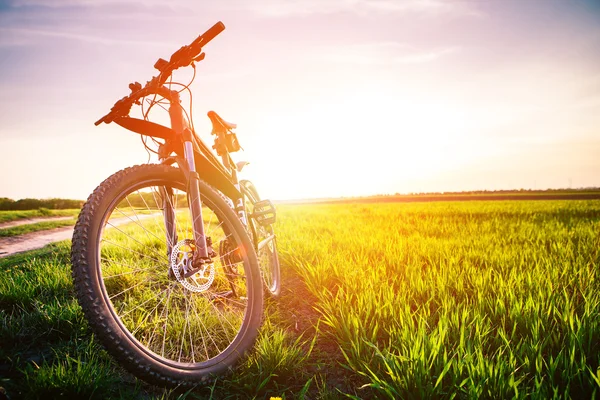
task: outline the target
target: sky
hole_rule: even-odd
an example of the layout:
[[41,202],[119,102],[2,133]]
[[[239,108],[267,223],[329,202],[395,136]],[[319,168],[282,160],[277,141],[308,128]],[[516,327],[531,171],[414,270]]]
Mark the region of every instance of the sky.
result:
[[[114,124],[93,125],[117,100],[128,93],[129,82],[145,82],[157,73],[152,66],[159,57],[165,58],[220,20],[227,29],[204,48],[206,59],[198,64],[193,90],[193,117],[197,134],[211,146],[210,124],[205,112],[214,110],[227,120],[238,124],[237,135],[245,151],[233,154],[234,159],[251,161],[243,176],[255,182],[262,196],[278,200],[420,192],[515,189],[578,188],[600,185],[600,0],[227,0],[217,1],[0,0],[0,198],[86,198],[101,181],[124,167],[149,162],[139,136]],[[173,78],[186,83],[191,71],[178,71]],[[166,123],[165,114],[156,113],[156,121]]]

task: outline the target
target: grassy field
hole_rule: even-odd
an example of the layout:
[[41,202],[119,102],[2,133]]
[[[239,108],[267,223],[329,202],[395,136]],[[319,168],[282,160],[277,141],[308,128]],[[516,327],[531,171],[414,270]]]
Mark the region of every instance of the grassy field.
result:
[[0,223],[14,221],[22,219],[33,218],[55,217],[62,216],[72,216],[76,217],[79,213],[79,209],[51,210],[45,208],[41,208],[36,210],[8,211],[0,211]]
[[535,191],[527,190],[510,190],[493,192],[489,191],[477,192],[457,192],[435,193],[394,194],[358,197],[327,198],[300,200],[281,201],[279,204],[339,204],[343,203],[348,204],[357,203],[361,204],[378,203],[417,202],[460,201],[497,201],[516,200],[520,201],[527,200],[600,200],[600,191],[591,189],[587,190],[558,190]]
[[126,374],[98,347],[74,298],[68,258],[69,242],[63,242],[32,253],[0,259],[0,383],[13,398],[225,398],[281,396],[287,398],[457,398],[591,398],[600,396],[600,200],[583,201],[521,201],[306,205],[280,205],[277,227],[284,285],[280,301],[268,301],[264,326],[254,351],[233,374],[216,381],[213,385],[185,393],[152,388]]
[[599,352],[600,348],[600,201],[540,201],[536,202],[501,202],[319,206],[281,209],[285,217],[279,227],[287,262],[296,268],[318,300],[316,305],[330,334],[343,352],[346,365],[382,397],[490,397],[499,398],[522,397],[545,398],[558,397],[589,398],[600,390]]

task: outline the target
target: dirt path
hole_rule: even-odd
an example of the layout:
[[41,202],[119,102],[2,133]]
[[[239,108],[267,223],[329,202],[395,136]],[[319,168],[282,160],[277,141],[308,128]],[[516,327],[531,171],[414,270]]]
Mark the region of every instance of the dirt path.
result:
[[51,243],[64,240],[71,239],[73,232],[73,227],[63,227],[44,231],[33,232],[12,237],[0,238],[0,257],[5,257],[17,253],[41,248]]
[[[41,231],[33,232],[21,235],[10,237],[0,238],[0,258],[9,256],[18,253],[38,249],[54,242],[71,239],[73,234],[74,227],[70,226]],[[129,218],[123,217],[111,220],[111,224],[115,225],[119,225],[133,221]],[[140,220],[159,215],[157,214],[149,214],[147,215],[137,215]],[[35,219],[30,219],[27,221],[32,221]],[[74,217],[65,217],[69,219]]]
[[24,225],[32,224],[41,222],[56,221],[68,220],[76,218],[75,216],[66,216],[62,217],[52,217],[30,218],[26,218],[8,222],[0,223],[0,229],[2,229],[14,227]]

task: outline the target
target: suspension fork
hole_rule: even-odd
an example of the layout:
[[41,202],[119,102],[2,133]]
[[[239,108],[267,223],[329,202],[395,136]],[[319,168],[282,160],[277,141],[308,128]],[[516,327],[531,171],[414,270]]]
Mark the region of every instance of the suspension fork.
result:
[[187,176],[188,196],[189,205],[192,221],[194,240],[196,247],[196,255],[202,259],[209,259],[206,239],[202,214],[202,209],[199,186],[199,176],[196,170],[192,138],[192,132],[187,128],[183,131],[184,155],[189,172]]
[[180,135],[183,144],[184,152],[185,166],[179,165],[186,173],[188,201],[192,221],[194,241],[196,248],[195,252],[197,259],[206,260],[210,259],[208,252],[203,220],[199,186],[199,176],[196,170],[192,132],[183,116],[183,110],[180,103],[179,94],[175,91],[170,91],[169,99],[170,103],[169,112],[172,129]]

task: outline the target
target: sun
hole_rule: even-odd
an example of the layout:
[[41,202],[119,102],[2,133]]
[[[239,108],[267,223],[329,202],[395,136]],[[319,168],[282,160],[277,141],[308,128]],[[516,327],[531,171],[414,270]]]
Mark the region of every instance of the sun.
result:
[[[299,106],[294,108],[274,107],[260,111],[265,115],[246,134],[241,124],[239,137],[253,165],[248,169],[263,189],[278,199],[329,197],[376,194],[382,183],[394,177],[408,182],[434,178],[449,169],[455,168],[470,158],[468,121],[456,106],[439,101],[435,102],[423,94],[413,96],[396,94],[386,91],[364,90],[316,99],[298,100]],[[400,187],[393,188],[390,183],[390,192],[403,191]]]

